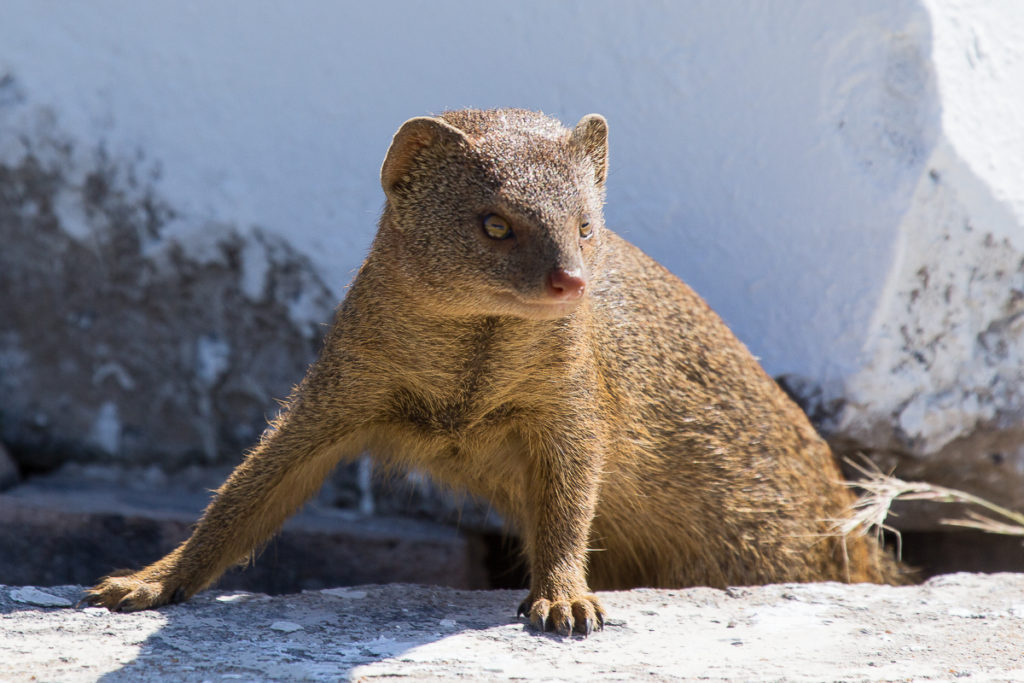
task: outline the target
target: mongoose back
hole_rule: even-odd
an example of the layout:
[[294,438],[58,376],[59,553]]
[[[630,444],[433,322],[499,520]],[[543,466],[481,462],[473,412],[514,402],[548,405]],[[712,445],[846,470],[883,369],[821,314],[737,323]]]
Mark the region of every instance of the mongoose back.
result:
[[520,110],[465,111],[408,120],[395,135],[380,172],[386,203],[372,248],[336,314],[320,356],[264,436],[218,491],[189,539],[163,559],[136,572],[120,571],[91,588],[86,601],[118,610],[139,610],[189,598],[266,542],[318,487],[337,462],[369,451],[388,465],[420,467],[441,482],[487,498],[521,535],[530,575],[530,592],[520,608],[535,628],[587,634],[603,624],[603,611],[591,588],[716,586],[824,580],[881,582],[895,580],[898,568],[869,537],[835,538],[829,521],[842,517],[853,501],[826,445],[803,415],[699,296],[652,259],[605,227],[602,212],[608,167],[606,122],[600,115],[587,115],[571,130],[541,114]]

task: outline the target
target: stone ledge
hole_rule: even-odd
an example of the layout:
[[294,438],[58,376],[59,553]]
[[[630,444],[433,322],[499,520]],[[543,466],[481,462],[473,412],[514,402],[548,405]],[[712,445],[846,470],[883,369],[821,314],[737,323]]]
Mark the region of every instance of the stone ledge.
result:
[[[15,584],[91,583],[114,569],[139,566],[158,559],[186,538],[209,497],[177,490],[133,489],[84,480],[71,489],[64,481],[58,486],[29,482],[0,494],[0,583]],[[460,588],[480,588],[488,586],[479,540],[445,525],[401,518],[361,516],[355,513],[311,505],[292,518],[245,571],[231,570],[218,582],[216,587],[280,593],[342,585],[417,581]]]
[[[513,616],[523,591],[469,591],[410,585],[367,586],[270,597],[253,593],[207,592],[184,604],[136,614],[114,614],[100,608],[72,609],[38,607],[12,598],[47,600],[22,589],[0,587],[0,679],[139,681],[144,680],[364,680],[402,678],[417,680],[794,680],[951,680],[958,677],[1024,681],[1024,574],[958,574],[938,577],[921,586],[903,587],[827,584],[793,584],[731,589],[641,590],[600,594],[610,616],[606,629],[585,640],[533,635]],[[81,594],[78,586],[42,589],[45,593],[73,601]]]

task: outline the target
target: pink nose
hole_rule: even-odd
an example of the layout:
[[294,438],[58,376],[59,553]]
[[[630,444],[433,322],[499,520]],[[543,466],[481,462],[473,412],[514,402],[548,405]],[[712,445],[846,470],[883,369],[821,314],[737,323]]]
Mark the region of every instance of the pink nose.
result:
[[581,270],[575,269],[568,272],[561,268],[555,268],[548,274],[547,289],[548,296],[554,299],[562,301],[572,301],[580,298],[585,293],[586,281],[582,276]]

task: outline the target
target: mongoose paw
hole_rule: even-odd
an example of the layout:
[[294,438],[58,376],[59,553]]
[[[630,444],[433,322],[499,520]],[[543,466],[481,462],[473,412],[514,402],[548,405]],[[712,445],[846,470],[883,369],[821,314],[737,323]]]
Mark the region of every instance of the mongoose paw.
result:
[[569,637],[573,632],[587,637],[596,629],[603,630],[605,613],[597,597],[592,594],[584,594],[567,599],[554,601],[543,598],[528,597],[519,605],[517,616],[527,616],[532,627],[540,632],[553,631]]
[[105,577],[95,586],[85,591],[85,596],[77,605],[82,606],[101,606],[115,612],[133,612],[152,608],[171,603],[181,602],[187,597],[183,588],[172,589],[165,582],[150,580],[140,576],[141,572],[116,572]]

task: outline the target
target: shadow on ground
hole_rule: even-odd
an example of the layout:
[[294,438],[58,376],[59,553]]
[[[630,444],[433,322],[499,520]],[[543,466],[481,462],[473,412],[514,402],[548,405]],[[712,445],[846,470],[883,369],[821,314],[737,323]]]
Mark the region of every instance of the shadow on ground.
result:
[[[22,636],[39,624],[39,631],[30,638],[37,645],[12,654],[20,658],[21,672],[35,671],[51,680],[87,679],[106,681],[173,680],[341,680],[349,678],[357,668],[395,657],[407,663],[416,661],[416,649],[470,630],[487,630],[510,639],[521,635],[526,625],[514,616],[516,607],[525,594],[521,591],[475,592],[396,584],[320,590],[280,597],[254,593],[213,591],[200,594],[187,603],[133,614],[116,614],[101,608],[62,609],[59,626],[54,610],[12,601],[6,589],[0,599],[0,622],[19,623]],[[73,600],[82,595],[76,586],[44,589],[49,594]],[[31,665],[34,657],[39,657],[38,669]]]

